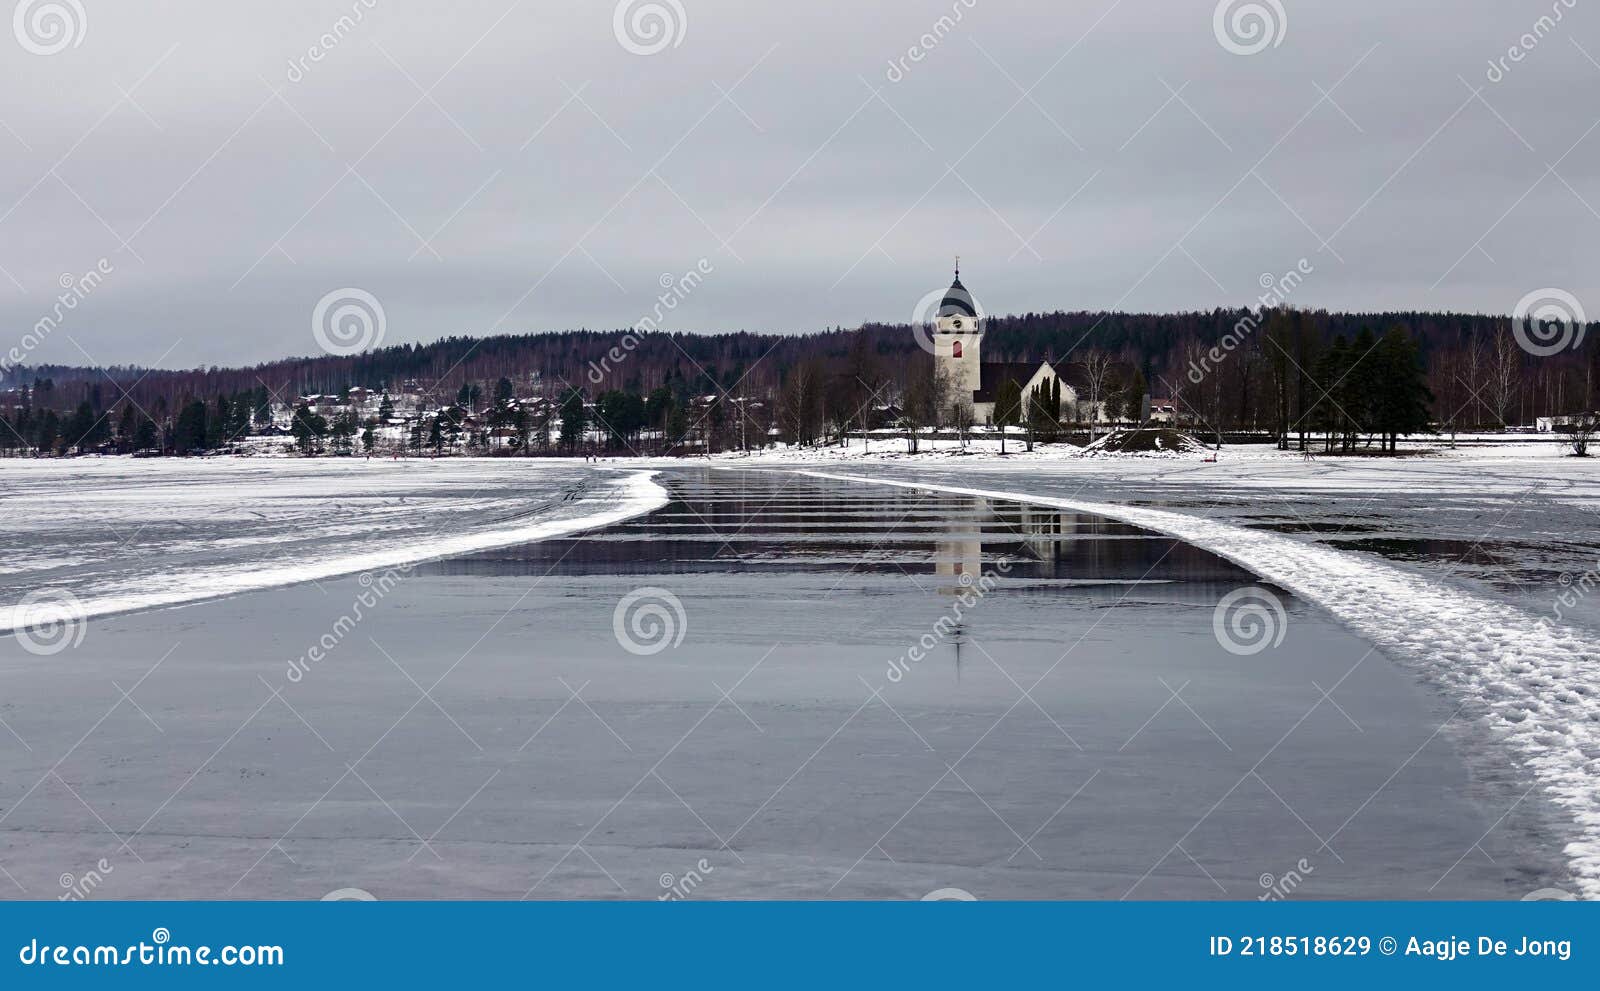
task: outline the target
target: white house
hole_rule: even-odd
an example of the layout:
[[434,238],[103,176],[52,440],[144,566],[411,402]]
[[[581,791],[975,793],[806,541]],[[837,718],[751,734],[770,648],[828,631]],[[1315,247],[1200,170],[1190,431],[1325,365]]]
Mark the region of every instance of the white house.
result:
[[1588,413],[1537,417],[1536,428],[1539,433],[1562,432],[1571,432],[1572,428],[1582,420],[1587,420],[1591,422],[1600,417],[1600,413]]

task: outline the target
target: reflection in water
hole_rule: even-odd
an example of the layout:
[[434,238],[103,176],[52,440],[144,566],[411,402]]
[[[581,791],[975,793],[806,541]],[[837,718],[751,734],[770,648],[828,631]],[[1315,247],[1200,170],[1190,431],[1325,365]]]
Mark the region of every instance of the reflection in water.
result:
[[[925,589],[953,596],[1001,559],[1011,563],[1007,584],[1121,586],[1136,582],[1221,583],[1231,586],[1251,581],[1249,573],[1213,554],[1152,531],[1096,516],[977,497],[881,488],[774,473],[717,471],[713,478],[702,472],[668,473],[661,478],[675,498],[661,510],[600,532],[495,550],[420,566],[425,573],[542,576],[548,574],[740,574],[770,572],[841,572],[911,576]],[[934,577],[931,588],[919,576]]]
[[883,617],[884,628],[908,628],[920,639],[912,654],[889,662],[890,680],[931,659],[950,664],[958,679],[966,662],[990,663],[983,643],[1016,630],[982,624],[985,600],[1002,593],[1030,612],[1060,608],[1070,594],[1074,603],[1110,607],[1136,593],[1145,600],[1211,605],[1222,592],[1254,580],[1247,572],[1213,554],[1152,531],[1092,515],[986,498],[875,487],[775,473],[696,471],[663,476],[674,501],[652,514],[579,538],[556,539],[421,565],[418,573],[447,575],[580,576],[605,575],[700,576],[701,585],[720,576],[781,573],[820,576],[824,599],[852,581],[867,595],[906,591],[895,578],[904,577],[932,607],[927,617],[902,613]]

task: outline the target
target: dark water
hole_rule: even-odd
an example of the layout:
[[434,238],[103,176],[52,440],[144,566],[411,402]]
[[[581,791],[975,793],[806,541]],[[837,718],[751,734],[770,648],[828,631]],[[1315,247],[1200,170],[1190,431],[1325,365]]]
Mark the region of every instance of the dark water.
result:
[[654,513],[599,533],[507,548],[425,565],[421,570],[438,575],[543,575],[553,570],[566,574],[818,573],[843,569],[853,573],[941,576],[977,575],[1005,561],[1011,579],[1042,583],[1114,585],[1136,582],[1237,585],[1253,581],[1248,572],[1210,553],[1152,531],[1095,516],[1007,502],[754,473],[722,473],[671,480],[672,503]]

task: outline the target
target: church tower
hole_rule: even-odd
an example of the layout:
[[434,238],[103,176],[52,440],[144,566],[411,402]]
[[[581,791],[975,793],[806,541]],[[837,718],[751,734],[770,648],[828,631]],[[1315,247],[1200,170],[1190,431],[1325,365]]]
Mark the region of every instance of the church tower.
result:
[[955,280],[945,294],[936,315],[932,337],[937,365],[950,384],[951,402],[971,402],[974,393],[981,386],[980,353],[984,330],[984,317],[974,299],[960,281],[959,256],[956,261]]

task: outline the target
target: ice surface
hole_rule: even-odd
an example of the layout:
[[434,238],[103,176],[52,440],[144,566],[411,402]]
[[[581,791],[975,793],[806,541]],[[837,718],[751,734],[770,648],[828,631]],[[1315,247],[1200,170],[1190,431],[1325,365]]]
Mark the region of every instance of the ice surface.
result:
[[[1297,898],[1510,898],[1565,883],[1566,864],[1539,830],[1538,795],[1511,810],[1483,803],[1454,743],[1437,729],[1453,709],[1323,611],[1282,592],[1290,621],[1282,648],[1247,658],[1225,651],[1212,633],[1217,600],[1253,579],[1245,569],[1168,536],[1080,513],[782,473],[704,472],[680,464],[658,478],[677,496],[664,508],[605,529],[424,563],[355,619],[361,582],[351,576],[91,620],[82,644],[43,659],[0,637],[0,897],[54,897],[59,874],[115,866],[93,898],[310,898],[354,886],[384,898],[657,898],[692,870],[702,874],[693,898],[913,898],[954,885],[984,898],[1259,898],[1293,872]],[[645,656],[626,650],[616,630],[621,602],[645,587],[678,597],[682,643]],[[961,579],[1006,558],[1014,567],[947,640],[897,682],[885,668],[952,611]],[[319,641],[332,646],[294,678],[287,673]]]
[[[665,494],[646,471],[619,472],[548,459],[421,460],[107,459],[0,461],[0,541],[7,553],[0,579],[0,632],[32,624],[168,605],[357,572],[380,570],[614,523],[662,505]],[[73,600],[42,599],[20,604],[48,589],[69,592]]]
[[[1003,479],[1017,486],[1008,489],[952,484],[947,472],[939,482],[909,481],[876,473],[807,471],[814,476],[1024,501],[1103,515],[1168,533],[1212,551],[1325,608],[1365,638],[1413,664],[1427,679],[1447,689],[1473,717],[1482,715],[1550,797],[1570,813],[1579,836],[1567,848],[1586,898],[1600,897],[1600,670],[1593,633],[1448,581],[1442,574],[1403,568],[1314,543],[1198,515],[1055,494],[1058,488],[1036,475],[1023,477],[1013,469],[1009,475],[976,475],[990,484]],[[1436,485],[1433,495],[1444,499],[1447,487]],[[1390,465],[1367,467],[1379,473]]]

